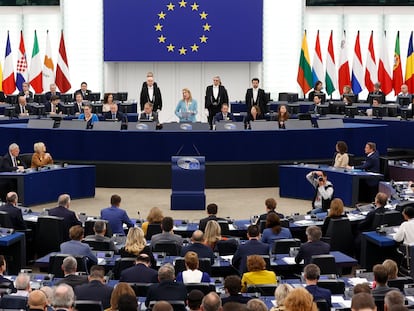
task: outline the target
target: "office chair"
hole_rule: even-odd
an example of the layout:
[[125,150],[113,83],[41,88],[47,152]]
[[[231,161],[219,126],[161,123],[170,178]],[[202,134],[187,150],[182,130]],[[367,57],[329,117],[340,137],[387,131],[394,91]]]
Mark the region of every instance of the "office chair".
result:
[[88,275],[88,265],[89,259],[85,256],[79,256],[67,254],[56,254],[50,256],[49,261],[48,273],[52,274],[57,278],[62,278],[64,277],[64,273],[61,267],[62,267],[63,261],[66,257],[71,256],[72,256],[76,259],[77,263],[77,271],[80,272],[84,272]]
[[[185,303],[184,301],[174,300],[165,300],[169,303],[170,303],[173,308],[174,311],[183,310],[185,310]],[[149,305],[149,309],[152,310],[153,306],[155,305],[157,301],[150,301]]]
[[10,217],[8,213],[4,211],[0,211],[0,227],[7,228],[13,228],[13,225],[11,221]]
[[110,242],[104,241],[98,241],[91,239],[86,239],[82,240],[82,243],[88,244],[93,250],[102,251],[106,251],[110,250]]
[[405,284],[413,284],[414,282],[413,278],[411,277],[397,277],[396,279],[392,279],[387,281],[388,286],[391,287],[397,288],[401,291],[404,291],[404,288]]
[[375,303],[375,304],[377,307],[377,311],[384,311],[384,305],[385,295],[377,295],[373,294],[374,299]]
[[251,284],[253,285],[248,285],[247,289],[247,293],[258,293],[262,296],[274,296],[274,293],[277,286],[276,284]]
[[[200,271],[208,273],[210,276],[211,274],[211,259],[209,258],[199,258],[199,268],[198,268]],[[185,261],[184,257],[179,257],[174,259],[174,264],[176,275],[180,272],[185,271],[186,269],[185,265]]]
[[135,265],[136,259],[137,258],[118,258],[115,263],[113,270],[114,275],[114,279],[115,279],[119,280],[121,272],[125,269],[126,269]]
[[318,281],[317,285],[320,287],[325,288],[330,290],[333,295],[343,295],[345,292],[345,283],[343,280],[337,279],[331,280],[333,279],[327,279],[325,280],[318,280]]
[[338,270],[336,265],[335,258],[333,255],[315,255],[311,257],[311,263],[315,264],[319,267],[321,271],[321,275],[327,275],[331,274],[332,275],[336,275],[338,274]]
[[301,243],[302,242],[298,239],[294,238],[295,239],[285,239],[275,240],[273,244],[272,250],[272,254],[289,254],[291,246],[292,247],[300,247]]
[[181,251],[181,246],[176,243],[172,241],[160,241],[153,245],[152,250],[154,252],[162,252],[166,253],[167,256],[179,256]]
[[324,299],[319,299],[315,301],[316,305],[317,305],[318,311],[330,311],[330,308],[326,300]]
[[150,286],[154,284],[152,283],[127,283],[131,286],[135,293],[136,297],[146,297]]
[[230,239],[226,240],[219,240],[216,245],[214,250],[218,252],[220,256],[233,255],[236,251],[238,247],[239,243],[237,239]]
[[375,231],[377,227],[379,227],[382,225],[393,226],[397,226],[401,224],[403,220],[403,218],[401,212],[397,211],[387,211],[384,213],[379,213],[375,214],[373,222],[371,229],[373,231]]
[[20,296],[4,295],[0,300],[0,309],[8,309],[23,310],[27,310],[28,305],[27,304],[28,299],[29,298]]
[[75,309],[78,311],[103,311],[102,301],[82,300],[76,300],[75,303]]
[[60,250],[60,245],[64,240],[64,227],[63,218],[59,217],[49,216],[39,216],[36,227],[36,248],[38,257],[42,257],[51,252],[55,252]]
[[215,286],[214,284],[206,283],[189,283],[185,284],[188,293],[189,293],[193,290],[200,290],[205,295],[213,291],[214,293],[215,291]]
[[223,236],[228,236],[232,235],[230,233],[229,224],[227,220],[219,220],[217,221],[220,226],[221,230],[222,237]]
[[339,219],[332,219],[330,220],[326,234],[330,239],[329,243],[332,251],[340,251],[350,256],[354,255],[353,254],[354,244],[353,245],[354,237],[352,231],[351,223],[347,217]]
[[161,224],[157,223],[152,223],[154,224],[149,224],[147,229],[147,233],[145,238],[148,240],[151,240],[151,237],[156,234],[162,233]]

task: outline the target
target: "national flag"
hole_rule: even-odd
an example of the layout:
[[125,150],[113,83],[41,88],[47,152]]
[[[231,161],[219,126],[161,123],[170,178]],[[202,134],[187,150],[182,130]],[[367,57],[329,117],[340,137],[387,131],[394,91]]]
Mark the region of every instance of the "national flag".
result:
[[341,42],[339,61],[339,70],[338,74],[339,90],[340,94],[343,94],[343,90],[344,86],[349,86],[351,85],[350,76],[349,65],[347,56],[346,45],[346,34],[344,30],[343,35]]
[[29,78],[30,84],[36,94],[39,94],[43,92],[42,75],[42,68],[40,55],[38,42],[36,30],[35,29],[34,38],[34,42],[33,46],[31,64],[30,63]]
[[373,38],[373,31],[371,31],[371,35],[369,40],[365,72],[365,83],[366,87],[369,92],[373,92],[374,90],[374,84],[378,81],[377,74],[377,69],[375,56]]
[[305,94],[312,88],[312,84],[313,80],[312,77],[312,73],[310,65],[310,60],[306,36],[306,31],[305,31],[302,42],[299,64],[297,79],[297,81],[301,88],[304,94]]
[[414,93],[414,65],[413,36],[413,31],[411,31],[411,33],[408,46],[407,58],[406,65],[405,80],[405,84],[407,84],[409,93]]
[[0,64],[0,91],[3,91],[2,83],[3,77],[3,73],[1,63]]
[[9,36],[9,32],[8,31],[7,40],[5,54],[4,68],[3,75],[2,85],[4,93],[7,95],[9,95],[13,94],[16,88],[14,72],[13,65],[13,63],[11,47]]
[[395,44],[394,56],[393,73],[393,85],[394,93],[395,95],[400,94],[399,93],[401,89],[401,86],[403,83],[402,68],[401,64],[400,49],[399,30],[397,33]]
[[363,84],[364,78],[362,60],[360,45],[360,33],[358,30],[354,48],[354,53],[352,71],[352,77],[351,81],[352,85],[352,89],[354,94],[359,94],[362,90],[364,87],[364,82]]
[[43,89],[45,90],[49,90],[51,84],[55,83],[54,63],[53,63],[51,46],[49,37],[49,33],[47,30],[46,45],[46,49],[42,73],[43,79]]
[[378,66],[378,79],[381,84],[381,88],[384,94],[387,95],[391,92],[393,87],[392,84],[391,72],[389,64],[389,59],[387,51],[386,32],[385,34],[385,30],[382,37],[382,42],[381,44],[379,61]]
[[69,74],[69,68],[68,63],[65,46],[64,39],[63,31],[62,30],[59,48],[59,52],[56,73],[56,84],[59,89],[62,93],[65,93],[71,89],[71,86]]
[[22,85],[23,83],[28,81],[28,68],[25,48],[22,30],[21,32],[20,41],[18,53],[17,67],[16,70],[16,86],[20,92],[21,90],[22,92]]
[[315,85],[317,81],[324,81],[324,72],[323,67],[322,56],[320,46],[319,34],[319,30],[318,29],[315,45],[315,50],[312,67],[313,84]]
[[337,89],[337,75],[336,71],[335,60],[333,44],[333,31],[331,31],[330,37],[329,39],[327,56],[326,61],[326,69],[325,82],[327,94],[330,95]]

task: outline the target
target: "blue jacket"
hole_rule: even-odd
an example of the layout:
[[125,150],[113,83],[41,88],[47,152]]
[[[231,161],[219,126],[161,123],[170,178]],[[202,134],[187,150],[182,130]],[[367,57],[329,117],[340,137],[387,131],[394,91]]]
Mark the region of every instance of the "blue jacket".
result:
[[309,285],[305,287],[313,296],[315,301],[323,299],[327,301],[327,302],[330,307],[332,306],[331,301],[331,291],[328,289],[322,288],[316,285]]
[[175,115],[179,118],[180,122],[196,122],[196,116],[198,112],[198,107],[197,102],[193,99],[190,104],[188,108],[188,110],[184,100],[180,100],[176,107],[175,111]]
[[355,166],[355,169],[362,169],[366,171],[378,173],[380,172],[380,160],[379,153],[377,150],[369,156],[366,157],[365,161],[362,165],[358,166]]
[[97,262],[97,258],[96,258],[88,244],[83,243],[79,241],[71,240],[66,242],[65,242],[60,245],[60,249],[61,253],[66,254],[75,255],[86,256],[92,261],[96,264]]
[[113,233],[120,234],[124,235],[125,233],[123,227],[123,223],[125,223],[126,224],[128,228],[134,226],[134,224],[130,219],[127,214],[126,211],[115,206],[112,206],[101,210],[101,218],[108,221]]
[[281,230],[278,234],[273,233],[272,228],[268,228],[263,231],[262,236],[262,242],[268,244],[270,249],[272,248],[275,240],[284,239],[288,239],[292,238],[292,235],[289,229],[287,228],[282,227]]
[[266,244],[256,239],[253,239],[248,241],[244,244],[239,245],[239,246],[232,259],[232,263],[234,267],[238,269],[242,273],[247,272],[247,265],[246,267],[247,260],[247,256],[252,255],[269,255],[269,248],[268,244]]

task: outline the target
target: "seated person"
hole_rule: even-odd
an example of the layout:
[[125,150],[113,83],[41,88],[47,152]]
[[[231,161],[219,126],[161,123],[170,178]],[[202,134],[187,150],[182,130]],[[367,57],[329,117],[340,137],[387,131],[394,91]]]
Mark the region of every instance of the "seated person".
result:
[[5,172],[22,171],[26,168],[26,164],[25,163],[19,155],[20,151],[19,146],[15,143],[13,143],[9,145],[8,152],[3,157],[1,171]]
[[150,247],[149,245],[146,245],[145,237],[141,228],[137,227],[133,227],[128,230],[127,238],[126,236],[125,246],[119,250],[119,254],[123,257],[127,257],[131,258],[132,257],[136,258],[138,256],[142,254],[146,254],[150,258],[150,262],[153,267],[156,267],[156,262]]
[[269,213],[266,220],[266,228],[263,232],[262,235],[262,243],[268,243],[270,251],[272,248],[275,240],[284,239],[288,239],[292,238],[292,235],[289,229],[290,228],[285,228],[281,226],[281,224],[279,216],[275,213]]
[[158,224],[160,225],[163,218],[164,218],[162,210],[158,207],[152,207],[149,212],[147,217],[147,221],[143,222],[141,227],[143,231],[145,236],[147,235],[148,226],[151,224]]
[[322,98],[318,95],[315,94],[313,100],[314,105],[313,112],[313,113],[317,114],[319,113],[318,108],[321,104],[322,106]]
[[28,82],[23,82],[22,85],[22,90],[18,93],[19,97],[24,97],[27,103],[32,103],[34,98],[33,96],[33,92],[30,91],[30,86]]
[[172,242],[176,244],[181,248],[181,247],[183,243],[183,239],[180,235],[174,234],[173,230],[174,222],[172,218],[170,217],[164,217],[161,224],[162,231],[163,232],[152,236],[150,244],[152,248],[153,249],[157,243],[166,242]]
[[16,192],[9,192],[6,196],[6,204],[0,205],[0,211],[5,212],[8,214],[11,224],[13,229],[18,230],[26,230],[27,228],[26,224],[23,219],[22,212],[22,211],[18,206],[18,196]]
[[20,116],[26,116],[30,114],[31,113],[31,109],[30,108],[27,104],[27,101],[25,96],[18,96],[18,103],[15,107],[15,113]]
[[211,204],[208,204],[206,209],[207,211],[208,217],[207,217],[200,219],[198,227],[199,229],[200,230],[204,232],[205,230],[206,225],[210,220],[221,221],[226,221],[226,219],[224,218],[217,217],[218,209],[218,208],[217,204],[213,203],[209,203]]
[[358,230],[361,232],[369,231],[374,229],[376,228],[372,228],[376,214],[382,214],[386,212],[385,204],[386,206],[388,199],[388,198],[387,194],[379,192],[375,197],[375,209],[367,214],[364,220],[360,221],[358,225]]
[[378,264],[373,267],[374,279],[376,284],[374,289],[372,291],[372,295],[384,295],[388,292],[392,290],[398,290],[397,288],[393,288],[388,286],[387,284],[388,280],[388,272],[386,268],[382,264]]
[[58,281],[53,285],[66,284],[67,284],[73,287],[83,284],[88,283],[88,277],[83,275],[78,275],[76,274],[77,270],[77,263],[76,259],[72,256],[69,256],[64,259],[61,267],[63,271],[64,275],[64,278]]
[[305,288],[301,287],[292,290],[287,296],[284,302],[284,306],[285,306],[284,310],[289,311],[317,311],[318,309],[316,303],[315,303],[312,295]]
[[313,90],[310,91],[308,95],[308,99],[309,101],[313,101],[315,95],[322,95],[323,93],[322,88],[323,90],[323,85],[322,81],[318,81],[320,80],[316,81],[314,86]]
[[46,147],[44,143],[42,142],[38,142],[34,144],[34,152],[32,156],[31,164],[31,168],[35,168],[44,167],[44,166],[53,164],[53,160],[50,154],[46,152]]
[[277,119],[276,119],[278,122],[279,128],[284,129],[285,129],[285,123],[289,118],[289,113],[287,110],[287,106],[282,104],[278,106],[278,110]]
[[99,220],[94,223],[93,229],[95,233],[95,235],[89,235],[85,237],[85,240],[100,242],[105,242],[109,243],[109,250],[116,252],[118,251],[112,239],[106,236],[105,235],[107,230],[106,225],[107,224],[103,221]]
[[410,244],[414,243],[414,207],[412,206],[406,206],[403,211],[403,216],[405,221],[400,225],[395,235],[394,236],[394,240],[398,242],[402,242],[405,244]]
[[115,103],[114,103],[109,106],[109,111],[105,112],[104,113],[103,115],[106,120],[115,120],[119,121],[123,123],[127,123],[128,122],[127,117],[126,115],[119,111],[118,110],[118,105]]
[[113,94],[111,93],[106,93],[104,96],[102,111],[104,113],[109,112],[112,104],[117,104],[113,99]]
[[123,270],[122,269],[119,282],[136,283],[158,283],[158,275],[156,270],[151,268],[150,258],[146,253],[142,253],[137,256],[136,260],[135,265],[129,268]]
[[182,248],[180,256],[184,257],[186,253],[190,251],[195,252],[198,256],[200,258],[210,258],[211,264],[214,264],[214,254],[212,249],[204,244],[204,235],[202,231],[200,230],[196,230],[192,233],[191,242],[191,243],[186,246]]
[[331,202],[329,211],[327,216],[324,220],[324,222],[322,226],[322,235],[325,236],[331,219],[340,219],[347,216],[344,215],[344,206],[343,202],[340,198],[336,198],[331,201]]
[[318,255],[329,254],[330,250],[330,245],[320,240],[321,236],[322,236],[322,232],[320,228],[316,226],[310,226],[306,228],[306,233],[308,241],[300,246],[299,252],[295,258],[295,262],[299,264],[303,259],[305,265],[309,264],[313,255]]
[[272,271],[266,270],[266,263],[264,259],[259,255],[250,255],[247,259],[247,268],[248,272],[244,273],[242,277],[242,287],[241,291],[246,293],[248,285],[261,284],[276,284],[277,282],[276,274]]
[[216,252],[216,248],[218,241],[224,240],[228,240],[224,237],[221,235],[221,228],[217,221],[213,220],[209,220],[207,224],[205,229],[204,236],[204,244],[209,247]]
[[390,259],[386,259],[382,264],[386,269],[388,274],[388,280],[393,280],[398,278],[398,266],[396,262],[394,260]]
[[227,103],[223,103],[221,107],[221,111],[217,113],[214,117],[213,123],[219,122],[222,121],[230,121],[234,122],[235,120],[235,119],[232,113],[229,112],[229,106]]
[[56,90],[57,87],[55,83],[51,83],[49,87],[50,89],[51,90],[45,93],[45,98],[47,102],[51,102],[52,100],[52,96],[57,96],[59,98],[61,94],[57,91]]
[[59,111],[60,97],[57,95],[52,95],[50,99],[50,102],[47,102],[45,106],[46,106],[46,111],[51,113],[52,114],[56,114],[61,113],[63,112]]
[[[373,98],[372,100],[372,104],[371,107],[379,107],[380,105],[380,103],[378,99],[377,98]],[[373,110],[374,109],[370,108],[366,110],[367,116],[373,116]]]
[[331,298],[331,291],[328,289],[323,288],[318,286],[317,283],[319,279],[321,273],[320,269],[317,265],[313,264],[309,264],[305,266],[304,271],[304,277],[306,284],[306,288],[312,295],[315,301],[324,299],[328,303],[329,307],[332,307]]
[[409,97],[410,98],[410,102],[408,106],[405,106],[404,104],[404,108],[408,108],[410,111],[412,108],[412,94],[409,93],[407,84],[402,84],[401,87],[401,91],[398,95],[397,100],[397,104],[399,104],[399,96]]
[[2,255],[0,255],[0,288],[7,288],[15,292],[16,290],[12,281],[8,278],[4,277],[5,272],[7,271],[7,267],[5,257]]
[[88,244],[82,243],[81,241],[84,237],[84,229],[79,225],[75,225],[70,228],[69,233],[70,241],[64,242],[60,245],[60,253],[67,254],[75,256],[78,255],[87,257],[91,260],[93,264],[97,264],[97,259],[95,255],[92,251]]
[[266,221],[268,214],[272,213],[276,213],[279,217],[281,219],[285,218],[284,217],[284,215],[276,211],[277,202],[276,201],[274,198],[269,198],[265,200],[266,213],[265,214],[261,214],[258,219],[257,224],[260,225],[261,221]]
[[347,167],[349,164],[349,156],[347,152],[348,151],[348,147],[345,141],[338,141],[335,147],[336,151],[334,162],[333,166],[337,168],[347,168]]
[[123,223],[129,228],[134,227],[134,223],[130,219],[127,214],[125,210],[120,208],[121,202],[121,198],[118,194],[111,195],[110,202],[111,206],[107,208],[101,209],[101,218],[108,221],[111,228],[113,234],[125,235],[123,227]]
[[363,292],[357,294],[352,297],[351,308],[352,311],[376,311],[377,307],[375,303],[373,295]]
[[294,288],[290,285],[286,283],[282,283],[284,284],[279,284],[276,289],[275,292],[274,297],[275,295],[276,306],[272,307],[269,311],[281,311],[285,310],[284,303],[285,300],[287,296],[293,289]]
[[87,125],[86,126],[87,129],[92,129],[95,122],[99,122],[99,120],[96,114],[92,113],[92,106],[89,104],[85,104],[83,107],[83,113],[80,113],[79,117],[78,118],[79,120],[83,120],[85,121]]
[[184,255],[186,270],[178,273],[176,280],[177,282],[181,282],[185,284],[190,283],[211,283],[210,277],[207,273],[199,270],[199,261],[198,256],[195,252],[189,251]]
[[244,119],[244,125],[245,129],[251,129],[251,125],[250,123],[255,121],[258,120],[263,120],[264,118],[260,109],[259,106],[255,105],[254,104],[251,108],[250,113],[249,111],[247,115]]
[[228,275],[224,280],[224,287],[223,285],[226,295],[227,296],[222,298],[222,304],[224,305],[228,302],[235,302],[243,304],[246,304],[251,298],[252,297],[245,296],[240,293],[242,288],[241,284],[241,280],[239,276],[237,275]]
[[158,113],[153,111],[153,104],[149,102],[148,101],[145,105],[144,103],[144,110],[140,113],[139,117],[139,121],[142,120],[146,120],[156,122],[157,124],[159,123],[158,114]]
[[369,92],[367,99],[367,102],[371,101],[370,100],[370,95],[374,95],[381,96],[379,102],[379,104],[385,104],[385,95],[381,89],[381,84],[380,82],[376,82],[374,85],[374,89],[373,92]]

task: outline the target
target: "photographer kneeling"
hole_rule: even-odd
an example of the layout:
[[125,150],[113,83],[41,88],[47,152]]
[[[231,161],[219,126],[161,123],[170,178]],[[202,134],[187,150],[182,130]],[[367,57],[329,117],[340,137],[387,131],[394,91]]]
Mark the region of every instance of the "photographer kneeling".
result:
[[312,184],[315,189],[315,194],[312,203],[313,210],[309,213],[313,214],[325,212],[329,209],[331,201],[333,198],[334,191],[333,184],[327,180],[327,176],[325,172],[321,171],[312,171],[306,175],[307,180]]

